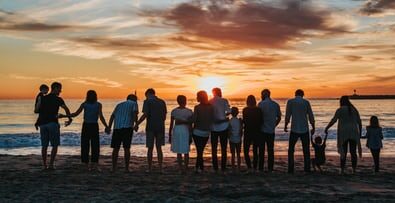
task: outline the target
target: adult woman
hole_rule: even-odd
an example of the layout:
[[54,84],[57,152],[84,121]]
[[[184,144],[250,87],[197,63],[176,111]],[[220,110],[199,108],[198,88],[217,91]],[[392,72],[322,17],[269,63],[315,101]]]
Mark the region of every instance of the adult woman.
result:
[[[98,121],[99,117],[106,129],[109,128],[107,124],[102,113],[102,104],[98,101],[96,92],[93,90],[89,90],[87,93],[85,102],[81,104],[78,110],[70,115],[71,117],[75,117],[79,115],[84,110],[84,118],[81,135],[81,159],[82,163],[86,164],[89,170],[94,169],[99,170],[98,165],[100,150],[99,130]],[[91,166],[89,166],[89,152],[91,148]]]
[[194,107],[193,122],[193,137],[197,152],[196,169],[197,173],[203,172],[204,168],[203,159],[203,155],[204,149],[208,141],[211,129],[211,125],[213,124],[214,116],[214,111],[213,107],[209,102],[207,93],[204,91],[199,91],[197,94],[197,101],[200,103]]
[[246,102],[247,106],[243,110],[244,137],[243,144],[245,161],[249,171],[251,171],[251,162],[249,154],[251,144],[253,144],[253,165],[255,171],[258,167],[258,160],[259,162],[259,170],[263,172],[264,150],[264,145],[263,138],[260,131],[261,126],[262,122],[262,112],[260,108],[256,104],[256,98],[252,95],[248,95]]
[[359,148],[360,156],[362,156],[360,149],[360,141],[362,125],[359,113],[355,107],[351,103],[347,96],[342,96],[340,99],[340,108],[338,108],[334,116],[326,128],[324,133],[328,133],[329,128],[335,124],[338,120],[337,135],[337,143],[338,151],[340,155],[341,163],[341,174],[344,174],[344,172],[348,147],[349,145],[351,157],[353,173],[354,173],[357,165],[357,145]]

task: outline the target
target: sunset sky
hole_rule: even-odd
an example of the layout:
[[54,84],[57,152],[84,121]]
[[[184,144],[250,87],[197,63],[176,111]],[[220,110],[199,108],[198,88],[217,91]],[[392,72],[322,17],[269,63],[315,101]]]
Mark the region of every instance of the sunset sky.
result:
[[64,85],[63,98],[83,98],[87,89],[96,89],[100,98],[122,98],[135,90],[142,96],[145,88],[154,87],[162,98],[173,98],[180,93],[192,97],[198,89],[209,89],[214,86],[222,87],[226,97],[244,97],[249,94],[258,95],[262,88],[270,88],[274,97],[291,97],[296,88],[304,88],[307,97],[337,97],[344,94],[352,94],[354,88],[361,94],[395,94],[395,0],[377,0],[373,1],[355,0],[264,0],[260,1],[234,0],[203,1],[149,0],[91,0],[87,1],[71,0],[56,1],[52,0],[12,0],[0,2],[0,98],[33,98],[37,93],[39,84],[60,81]]

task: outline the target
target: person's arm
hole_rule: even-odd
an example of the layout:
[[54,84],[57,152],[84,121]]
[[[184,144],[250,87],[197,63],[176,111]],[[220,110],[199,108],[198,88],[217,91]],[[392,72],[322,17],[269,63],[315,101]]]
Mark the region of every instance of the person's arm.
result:
[[61,106],[61,108],[63,108],[66,114],[66,117],[68,117],[68,121],[65,122],[65,126],[69,126],[72,122],[72,120],[69,108],[67,107],[65,103],[64,102]]
[[310,102],[307,101],[308,106],[307,111],[308,109],[308,113],[309,121],[312,127],[311,132],[312,135],[316,134],[315,133],[315,121],[313,112],[311,107]]
[[113,123],[115,116],[113,112],[110,117],[108,127],[106,131],[107,134],[110,134]]
[[286,107],[285,122],[284,131],[287,132],[288,132],[288,125],[290,121],[291,117],[291,106],[290,101],[288,101]]
[[278,126],[281,120],[282,115],[281,112],[280,107],[277,103],[277,108],[276,112],[277,110],[276,123],[276,128]]
[[243,122],[241,118],[239,118],[240,127],[239,131],[240,139],[243,135]]
[[171,116],[171,118],[169,130],[169,143],[171,143],[172,135],[172,131],[174,126],[174,122],[175,120],[173,116]]
[[358,110],[354,108],[354,109],[356,113],[357,122],[359,131],[359,135],[361,135],[359,137],[363,136],[362,135],[362,123]]
[[313,147],[315,143],[314,142],[313,138],[313,134],[311,134],[310,139],[312,145]]
[[[78,108],[76,112],[70,114],[70,117],[77,117],[83,110],[84,103],[82,103],[79,108]],[[59,118],[63,118],[68,117],[68,116],[60,114],[59,117]]]
[[231,108],[229,103],[228,100],[225,99],[225,112],[226,116],[230,115],[231,113]]
[[323,145],[325,145],[327,140],[328,134],[325,134],[324,141],[323,140]]
[[383,139],[383,135],[382,128],[380,128],[380,138]]
[[138,121],[137,121],[135,126],[134,129],[136,132],[138,130],[139,126],[147,117],[147,116],[144,112],[143,114]]
[[328,134],[328,130],[337,122],[338,118],[339,110],[337,110],[334,116],[328,124],[326,128],[325,129],[325,134]]
[[37,99],[35,106],[34,113],[39,113],[40,109],[42,96],[39,96]]
[[108,131],[108,126],[105,119],[103,115],[102,109],[102,105],[103,104],[99,103],[99,118],[102,123],[105,127],[105,131]]

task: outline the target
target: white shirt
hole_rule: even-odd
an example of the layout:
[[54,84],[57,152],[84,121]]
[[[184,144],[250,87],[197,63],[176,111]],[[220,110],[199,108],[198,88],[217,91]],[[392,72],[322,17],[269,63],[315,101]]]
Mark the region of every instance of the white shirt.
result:
[[263,121],[261,129],[261,132],[268,133],[272,134],[275,133],[276,123],[278,118],[281,118],[281,114],[280,107],[278,103],[269,98],[267,98],[259,102],[258,106],[262,111]]
[[240,119],[236,117],[232,117],[229,122],[230,124],[230,135],[229,140],[233,143],[240,143],[241,141],[241,137],[240,133],[241,127],[241,121]]
[[229,126],[229,122],[227,122],[227,114],[229,114],[231,110],[230,107],[228,100],[225,99],[217,96],[216,96],[210,100],[209,103],[213,105],[214,111],[214,123],[212,127],[212,131],[217,132],[225,131]]
[[115,108],[112,114],[114,115],[114,129],[131,128],[136,118],[135,117],[136,112],[138,112],[138,106],[137,102],[129,100],[128,100],[118,104]]
[[309,119],[310,123],[314,123],[314,116],[309,101],[306,100],[299,96],[297,96],[293,99],[288,100],[286,108],[286,113],[285,120],[288,124],[292,116],[291,130],[292,132],[297,133],[307,133],[309,130],[308,121]]

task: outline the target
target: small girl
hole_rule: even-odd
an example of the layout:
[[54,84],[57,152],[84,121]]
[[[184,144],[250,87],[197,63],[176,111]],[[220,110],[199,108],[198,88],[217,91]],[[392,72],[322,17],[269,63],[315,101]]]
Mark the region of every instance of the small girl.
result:
[[379,124],[379,121],[377,116],[372,116],[370,119],[370,125],[366,127],[366,134],[367,142],[366,146],[370,149],[373,159],[374,159],[375,173],[379,172],[379,167],[380,151],[383,146],[382,142],[383,136],[382,129]]
[[[171,115],[171,119],[169,131],[169,141],[171,144],[171,151],[177,154],[177,158],[179,169],[181,173],[186,173],[188,166],[189,161],[190,141],[191,117],[192,119],[193,114],[192,110],[186,107],[187,99],[184,95],[180,95],[176,98],[179,105],[180,106],[172,110]],[[184,153],[184,160],[182,156]],[[183,162],[185,163],[183,167]]]
[[324,163],[325,164],[326,159],[325,152],[327,136],[327,134],[326,134],[323,142],[321,136],[318,136],[314,138],[314,142],[313,139],[313,134],[311,137],[311,141],[315,154],[315,158],[312,159],[312,163],[313,169],[315,172],[317,167],[321,173],[323,172],[321,167]]
[[237,107],[232,107],[231,109],[231,113],[232,117],[229,122],[230,122],[230,134],[229,139],[231,152],[232,160],[231,158],[232,168],[234,171],[235,167],[235,156],[237,156],[237,165],[238,173],[240,170],[241,160],[240,156],[241,146],[242,126],[242,121],[241,119],[237,117],[239,113],[239,111]]

